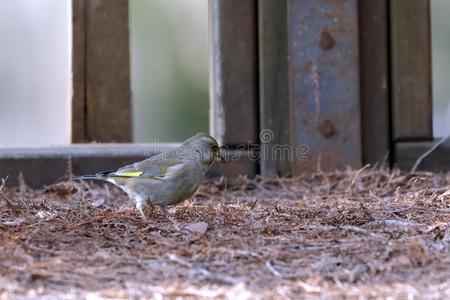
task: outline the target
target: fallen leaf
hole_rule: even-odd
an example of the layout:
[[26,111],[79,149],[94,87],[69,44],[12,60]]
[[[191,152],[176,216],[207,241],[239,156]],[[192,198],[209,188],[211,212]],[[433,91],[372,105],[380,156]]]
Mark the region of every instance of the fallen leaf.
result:
[[102,198],[95,200],[92,204],[92,206],[95,208],[97,208],[101,206],[105,203],[105,199],[103,198]]
[[21,224],[26,220],[23,218],[17,218],[17,219],[10,221],[5,221],[0,224],[2,224],[8,226],[16,226]]
[[52,218],[56,217],[56,213],[54,213],[47,211],[40,210],[40,211],[35,214],[38,218],[49,220],[54,219]]
[[199,222],[197,223],[193,223],[187,224],[182,228],[192,232],[200,233],[202,234],[206,232],[208,227],[208,223],[204,222]]
[[167,212],[172,215],[176,214],[177,208],[176,207],[172,207],[168,209],[167,208]]

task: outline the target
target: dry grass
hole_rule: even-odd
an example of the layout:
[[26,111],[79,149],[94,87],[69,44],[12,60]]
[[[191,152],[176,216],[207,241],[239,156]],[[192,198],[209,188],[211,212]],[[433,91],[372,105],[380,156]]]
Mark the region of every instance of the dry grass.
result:
[[450,298],[450,194],[448,190],[450,175],[424,173],[408,174],[366,168],[362,170],[318,174],[292,179],[240,178],[228,181],[224,179],[204,184],[193,199],[176,207],[171,216],[180,225],[204,221],[210,226],[204,234],[177,228],[167,217],[156,215],[148,222],[144,222],[134,210],[131,202],[120,191],[108,185],[91,185],[68,181],[53,185],[44,190],[31,190],[23,183],[16,189],[2,189],[0,199],[0,298],[53,296],[59,298],[140,298],[240,298],[321,298],[339,297],[362,298],[407,297]]

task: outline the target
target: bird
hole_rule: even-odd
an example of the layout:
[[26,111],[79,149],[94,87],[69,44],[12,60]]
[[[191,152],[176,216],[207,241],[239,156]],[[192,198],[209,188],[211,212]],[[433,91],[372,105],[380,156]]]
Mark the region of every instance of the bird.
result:
[[139,162],[124,166],[115,170],[101,172],[94,175],[87,175],[79,177],[80,180],[101,180],[109,182],[123,190],[129,197],[135,201],[136,208],[140,213],[143,219],[147,219],[146,210],[150,208],[152,212],[154,206],[159,207],[161,211],[165,213],[165,206],[174,205],[182,202],[193,195],[203,180],[206,173],[215,162],[222,160],[221,150],[216,140],[206,133],[197,133],[197,134],[183,142],[180,146],[166,153],[161,153]]

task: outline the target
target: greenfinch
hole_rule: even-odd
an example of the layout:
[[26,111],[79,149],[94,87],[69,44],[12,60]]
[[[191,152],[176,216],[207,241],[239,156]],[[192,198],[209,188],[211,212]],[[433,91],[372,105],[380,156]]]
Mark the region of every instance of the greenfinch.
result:
[[144,218],[146,218],[145,209],[151,207],[158,206],[164,211],[165,206],[178,204],[193,195],[204,178],[205,174],[216,161],[221,160],[220,148],[216,140],[207,134],[203,133],[199,133],[185,141],[178,147],[166,153],[162,153],[151,157],[145,160],[110,171],[102,172],[93,175],[83,176],[79,179],[97,179],[104,180],[113,184],[120,188],[131,198],[135,201],[136,207]]

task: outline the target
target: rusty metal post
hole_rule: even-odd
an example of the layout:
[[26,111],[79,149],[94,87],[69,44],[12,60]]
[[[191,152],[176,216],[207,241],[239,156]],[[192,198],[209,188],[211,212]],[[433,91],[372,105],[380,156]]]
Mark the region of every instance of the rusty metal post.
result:
[[304,172],[315,171],[320,166],[324,170],[331,170],[348,166],[357,167],[361,165],[361,131],[359,87],[358,0],[325,1],[309,0],[288,0],[288,37],[290,114],[292,134],[292,145],[297,152],[296,159],[293,163],[293,174],[297,175]]

